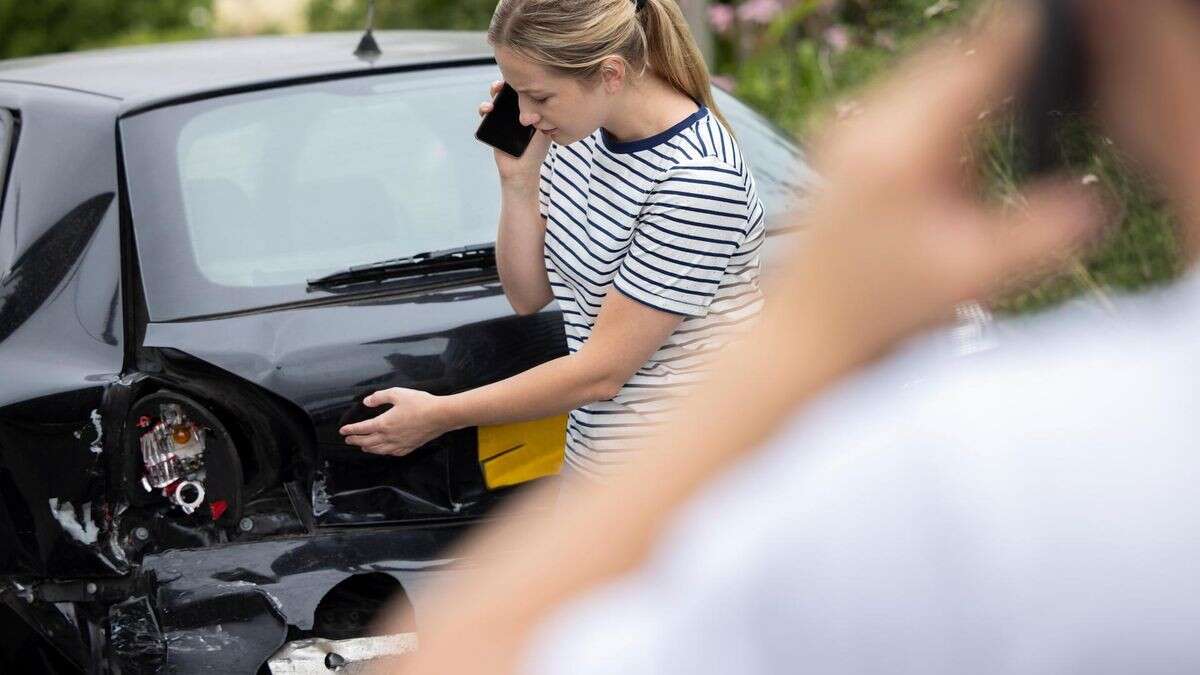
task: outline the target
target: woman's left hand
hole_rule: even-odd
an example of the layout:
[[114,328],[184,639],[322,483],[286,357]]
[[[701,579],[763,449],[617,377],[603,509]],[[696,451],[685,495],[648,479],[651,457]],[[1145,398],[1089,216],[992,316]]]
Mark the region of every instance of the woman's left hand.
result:
[[347,444],[358,446],[368,453],[398,456],[403,456],[450,430],[441,419],[439,397],[419,390],[395,388],[374,392],[363,400],[364,406],[375,407],[391,403],[391,408],[375,418],[344,426],[339,430]]

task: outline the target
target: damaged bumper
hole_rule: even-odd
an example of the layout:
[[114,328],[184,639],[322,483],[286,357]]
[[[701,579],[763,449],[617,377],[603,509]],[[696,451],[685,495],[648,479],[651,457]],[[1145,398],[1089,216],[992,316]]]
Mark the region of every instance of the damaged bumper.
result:
[[[326,672],[326,657],[341,668],[415,650],[415,633],[398,636],[370,636],[370,627],[381,609],[407,605],[415,615],[423,605],[431,582],[455,572],[455,564],[441,553],[462,534],[463,523],[414,527],[355,529],[146,555],[135,574],[118,579],[66,584],[42,583],[23,590],[23,598],[10,591],[7,600],[25,608],[26,622],[34,615],[42,626],[56,625],[54,633],[76,634],[59,648],[99,672],[140,673],[255,673],[269,661],[275,672]],[[84,608],[81,615],[64,616],[63,608]],[[323,670],[311,669],[318,661]]]

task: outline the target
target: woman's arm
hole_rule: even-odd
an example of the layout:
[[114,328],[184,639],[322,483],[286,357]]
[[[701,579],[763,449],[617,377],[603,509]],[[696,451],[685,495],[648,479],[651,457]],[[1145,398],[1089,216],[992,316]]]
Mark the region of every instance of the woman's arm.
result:
[[[552,141],[544,134],[537,131],[521,157],[513,157],[498,150],[493,150],[501,185],[501,209],[498,227],[496,247],[497,267],[506,298],[517,313],[524,315],[538,312],[554,298],[544,263],[544,243],[546,222],[539,210],[539,189],[543,167]],[[493,109],[493,102],[487,101],[479,105],[479,116],[484,116]],[[504,85],[503,81],[494,81],[490,87],[490,94],[494,98]]]
[[501,282],[509,303],[518,314],[525,315],[537,312],[554,299],[544,260],[544,245],[546,222],[539,212],[538,192],[540,177],[536,174],[530,177],[501,179],[501,207],[496,246],[497,265]]
[[620,389],[669,337],[682,320],[682,316],[654,309],[614,292],[606,297],[590,337],[577,353],[556,359],[496,383],[450,396],[435,396],[418,390],[395,388],[377,392],[363,400],[365,404],[373,407],[389,403],[394,407],[376,418],[341,428],[347,442],[372,453],[402,455],[446,432],[467,426],[490,425],[538,419],[564,413],[585,404],[614,397]]

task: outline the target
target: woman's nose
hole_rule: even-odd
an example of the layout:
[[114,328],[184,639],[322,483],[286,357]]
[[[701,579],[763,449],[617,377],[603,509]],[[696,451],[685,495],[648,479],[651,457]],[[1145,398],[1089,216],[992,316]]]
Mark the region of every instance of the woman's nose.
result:
[[520,112],[519,119],[520,123],[526,126],[533,126],[540,122],[541,116],[536,113]]

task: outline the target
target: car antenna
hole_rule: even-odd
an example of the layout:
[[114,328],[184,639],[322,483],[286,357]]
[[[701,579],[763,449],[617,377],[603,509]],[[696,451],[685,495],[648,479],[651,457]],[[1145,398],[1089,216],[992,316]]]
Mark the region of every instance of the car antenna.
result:
[[372,64],[383,54],[373,35],[373,31],[375,18],[375,0],[368,0],[367,23],[365,32],[354,52],[354,56],[371,64]]

